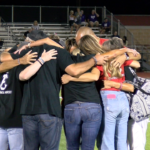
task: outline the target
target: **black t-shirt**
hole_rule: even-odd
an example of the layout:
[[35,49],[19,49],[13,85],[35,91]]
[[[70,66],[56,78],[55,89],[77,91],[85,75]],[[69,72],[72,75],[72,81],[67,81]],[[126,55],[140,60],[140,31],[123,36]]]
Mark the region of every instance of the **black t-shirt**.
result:
[[[69,83],[64,85],[64,105],[66,105],[72,103],[76,101],[96,103],[100,104],[100,95],[97,90],[96,87],[95,82],[69,82]],[[93,55],[89,55],[85,56],[76,56],[78,57],[72,56],[72,60],[73,59],[75,63],[78,62],[83,62],[90,59],[90,58],[94,56]],[[91,69],[88,71],[86,72],[91,72]]]
[[132,81],[133,83],[134,77],[132,73],[129,68],[129,66],[125,66],[127,67],[124,67],[125,75],[125,80]]
[[9,128],[13,128],[22,127],[22,124],[20,112],[22,98],[23,92],[23,86],[22,82],[21,82],[17,79],[16,74],[17,67],[14,68],[5,73],[1,73],[0,76],[0,127]]
[[[51,49],[56,49],[58,53],[57,58],[56,60],[51,60],[43,65],[36,74],[27,81],[24,84],[24,88],[22,104],[21,109],[21,114],[24,115],[46,114],[50,114],[55,116],[57,117],[61,117],[61,109],[60,105],[59,94],[61,82],[61,77],[66,67],[71,64],[74,63],[71,58],[71,55],[64,49],[52,46],[49,46],[45,44],[45,45],[38,47],[34,47],[31,52],[37,52],[40,57],[44,49],[47,51]],[[21,65],[21,66],[18,67],[17,73],[18,79],[20,73],[25,67]],[[18,55],[16,55],[12,54],[13,59],[19,58],[18,57]],[[30,50],[25,50],[27,51],[22,51],[27,53]],[[21,55],[23,55],[22,52]]]

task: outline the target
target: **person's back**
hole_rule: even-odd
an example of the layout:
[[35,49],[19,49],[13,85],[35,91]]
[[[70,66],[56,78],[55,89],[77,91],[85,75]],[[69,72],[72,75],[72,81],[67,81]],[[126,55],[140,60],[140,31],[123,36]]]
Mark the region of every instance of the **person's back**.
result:
[[[45,49],[47,50],[52,49],[57,49],[58,53],[58,56],[56,60],[52,60],[48,62],[46,62],[38,72],[31,78],[30,78],[28,82],[25,82],[24,89],[24,93],[26,93],[23,97],[23,101],[21,110],[21,114],[37,114],[41,113],[42,114],[46,113],[51,114],[60,118],[61,116],[60,104],[59,99],[59,93],[61,82],[61,77],[63,69],[63,68],[60,67],[61,62],[57,62],[61,59],[59,59],[60,56],[62,61],[63,49],[58,48],[53,46],[44,45],[37,48],[36,47],[32,49],[32,52],[38,52],[39,56],[42,54],[44,48]],[[25,68],[24,66],[20,66],[18,70],[18,74]],[[65,61],[67,61],[66,58]],[[54,106],[56,107],[51,107]],[[36,106],[35,104],[36,102]]]
[[[47,52],[48,51],[52,49],[56,49],[58,53],[57,58],[57,59],[45,62],[44,66],[38,59],[39,62],[35,62],[41,67],[39,70],[36,74],[32,76],[29,80],[24,82],[23,101],[22,99],[21,111],[23,123],[25,150],[32,149],[39,149],[39,144],[42,149],[46,148],[47,146],[49,150],[53,148],[58,150],[61,131],[62,124],[61,115],[61,109],[60,105],[59,94],[61,82],[61,77],[62,73],[68,65],[72,64],[73,62],[71,58],[69,53],[66,52],[66,50],[53,46],[49,46],[45,44],[45,45],[37,47],[32,48],[32,52],[38,52],[38,56],[40,57],[43,53],[44,48]],[[22,72],[32,65],[24,67],[25,66],[19,66],[17,71],[18,77],[21,81],[20,75]],[[22,51],[26,53],[31,50],[29,49],[26,51]],[[37,137],[37,133],[40,133],[39,137]],[[51,139],[51,143],[50,141],[46,139]]]
[[[72,103],[79,100],[79,101],[84,102],[90,102],[92,98],[92,102],[99,103],[100,103],[100,99],[99,94],[97,91],[95,84],[95,82],[72,82],[70,81],[69,83],[64,85],[64,98],[65,102],[64,100],[65,105]],[[93,57],[93,55],[85,56],[86,57],[82,56],[79,55],[79,54],[76,56],[72,56],[72,58],[75,63],[82,62],[83,62]],[[91,72],[91,70],[90,70],[86,72]],[[88,92],[89,91],[91,92]]]
[[[96,88],[95,82],[78,82],[70,81],[70,82],[66,84],[65,83],[63,87],[64,103],[65,107],[64,111],[64,115],[65,129],[66,136],[68,148],[68,150],[71,150],[73,146],[74,148],[79,149],[80,139],[81,136],[82,138],[82,143],[81,145],[82,149],[92,149],[94,148],[95,140],[97,136],[100,127],[102,114],[102,111],[100,103],[100,97],[98,92]],[[80,56],[79,54],[76,56],[72,56],[72,60],[73,59],[75,63],[82,62],[83,62],[92,57],[94,55]],[[92,72],[91,71],[90,69],[87,73],[88,73]],[[86,138],[89,137],[88,139]]]

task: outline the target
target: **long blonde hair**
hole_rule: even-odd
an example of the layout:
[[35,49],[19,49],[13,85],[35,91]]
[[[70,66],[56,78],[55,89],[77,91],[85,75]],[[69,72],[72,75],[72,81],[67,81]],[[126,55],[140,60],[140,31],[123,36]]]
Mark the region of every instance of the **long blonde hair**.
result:
[[80,49],[85,55],[94,54],[100,53],[101,54],[105,53],[105,52],[100,46],[98,42],[93,36],[89,35],[84,35],[86,36],[83,36],[80,40],[78,45]]
[[[111,63],[112,60],[108,61],[104,66],[103,64],[104,73],[105,77],[109,78],[108,72],[110,75],[110,77],[114,77],[121,78],[122,76],[120,69],[120,67],[114,67]],[[119,49],[124,47],[123,44],[123,43],[122,39],[115,37],[103,43],[102,48],[106,51],[114,50],[115,49]]]

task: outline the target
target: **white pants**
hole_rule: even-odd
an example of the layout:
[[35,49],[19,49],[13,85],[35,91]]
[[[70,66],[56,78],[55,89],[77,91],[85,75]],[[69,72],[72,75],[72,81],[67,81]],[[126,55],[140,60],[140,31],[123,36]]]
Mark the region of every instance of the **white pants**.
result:
[[128,150],[145,150],[146,140],[146,135],[147,127],[149,119],[146,119],[140,122],[135,122],[132,118],[130,121],[129,119],[128,126]]

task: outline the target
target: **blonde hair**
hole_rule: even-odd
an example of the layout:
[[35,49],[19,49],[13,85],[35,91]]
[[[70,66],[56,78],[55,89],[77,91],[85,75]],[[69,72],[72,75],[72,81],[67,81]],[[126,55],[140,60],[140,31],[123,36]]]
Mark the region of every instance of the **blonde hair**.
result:
[[109,73],[111,78],[112,77],[122,78],[122,73],[121,75],[120,67],[114,67],[111,63],[110,61],[108,62],[104,65],[103,66],[104,74],[106,78],[109,78],[108,72]]
[[71,54],[75,56],[78,56],[76,55],[80,54],[80,50],[76,48],[76,49],[73,50]]
[[105,53],[105,52],[100,46],[98,42],[94,37],[95,36],[88,35],[84,35],[86,36],[83,36],[80,40],[78,45],[80,49],[85,55],[94,54],[100,53],[101,54]]
[[70,14],[72,14],[73,16],[74,12],[73,9],[72,11],[71,9]]
[[[111,63],[112,60],[108,61],[104,66],[103,64],[104,73],[105,77],[109,78],[108,73],[109,73],[111,77],[114,77],[121,78],[122,76],[120,69],[120,67],[114,67]],[[103,43],[102,48],[106,50],[107,51],[113,50],[115,49],[119,49],[124,47],[123,44],[123,43],[122,39],[115,37]]]

